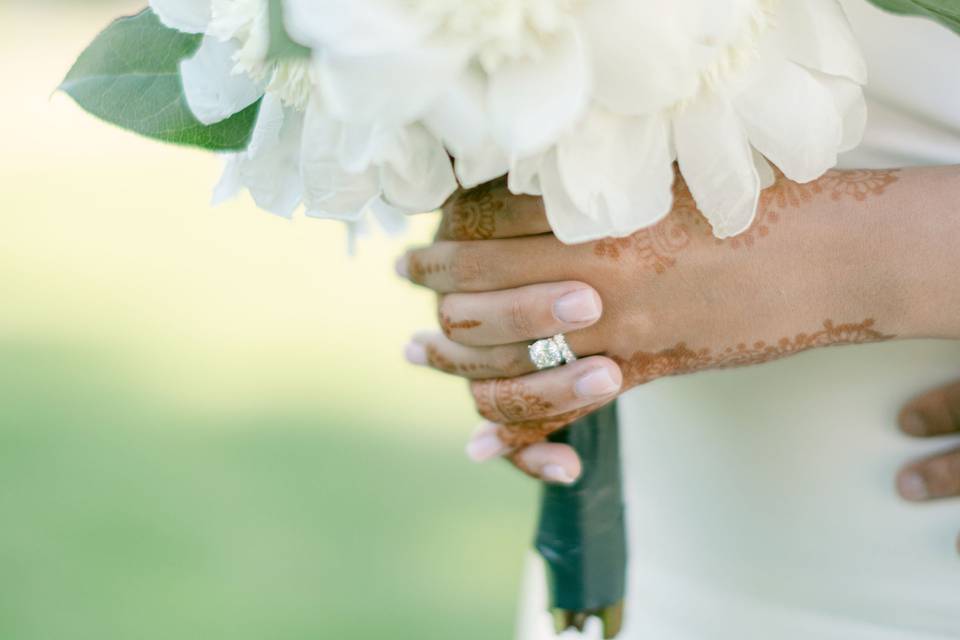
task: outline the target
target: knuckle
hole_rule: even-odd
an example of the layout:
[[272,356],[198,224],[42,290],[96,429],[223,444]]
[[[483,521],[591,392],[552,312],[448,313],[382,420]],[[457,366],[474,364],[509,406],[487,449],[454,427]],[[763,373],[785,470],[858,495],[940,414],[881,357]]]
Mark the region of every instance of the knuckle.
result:
[[453,283],[457,288],[467,287],[479,281],[483,270],[480,252],[476,246],[468,243],[463,243],[453,249],[450,261],[450,276]]
[[533,330],[533,323],[528,308],[524,301],[519,297],[514,297],[510,303],[504,318],[503,317],[505,331],[510,335],[525,338],[534,335]]
[[484,380],[472,382],[470,387],[478,414],[482,417],[493,422],[499,422],[503,421],[503,415],[499,410],[494,396],[495,392],[496,380]]
[[493,365],[497,370],[502,371],[504,376],[509,377],[515,377],[525,374],[529,370],[525,366],[525,361],[524,357],[512,348],[502,348],[495,351],[493,355]]
[[437,320],[444,335],[448,338],[450,338],[452,333],[450,325],[451,312],[455,304],[451,300],[449,295],[443,295],[439,300],[437,306]]

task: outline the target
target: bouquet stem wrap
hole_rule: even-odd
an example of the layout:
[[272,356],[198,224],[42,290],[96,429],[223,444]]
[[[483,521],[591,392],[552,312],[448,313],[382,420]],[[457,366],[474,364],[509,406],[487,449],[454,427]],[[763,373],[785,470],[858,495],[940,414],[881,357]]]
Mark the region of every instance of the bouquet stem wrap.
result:
[[627,557],[618,424],[616,403],[611,403],[551,437],[551,441],[569,444],[579,453],[583,464],[583,474],[573,486],[546,485],[543,491],[540,521],[535,546],[547,563],[552,608],[558,633],[571,627],[582,630],[590,617],[598,617],[603,625],[605,638],[615,638],[620,632],[625,588]]

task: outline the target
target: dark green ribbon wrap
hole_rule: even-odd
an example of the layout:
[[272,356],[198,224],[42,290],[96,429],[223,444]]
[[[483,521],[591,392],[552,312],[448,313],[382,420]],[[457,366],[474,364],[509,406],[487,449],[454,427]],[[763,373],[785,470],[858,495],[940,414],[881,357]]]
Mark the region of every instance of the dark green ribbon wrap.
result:
[[540,521],[535,545],[547,563],[552,607],[558,632],[571,627],[582,630],[590,616],[598,617],[603,624],[606,639],[619,634],[625,588],[627,551],[621,473],[619,431],[616,404],[612,403],[551,436],[551,441],[568,444],[578,452],[583,463],[583,474],[573,486],[544,485]]

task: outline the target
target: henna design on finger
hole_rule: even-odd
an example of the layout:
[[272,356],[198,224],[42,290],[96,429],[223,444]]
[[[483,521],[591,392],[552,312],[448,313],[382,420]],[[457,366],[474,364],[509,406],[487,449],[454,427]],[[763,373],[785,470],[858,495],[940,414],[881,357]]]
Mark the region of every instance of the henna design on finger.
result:
[[498,379],[474,382],[471,386],[479,414],[494,423],[509,423],[536,419],[549,413],[553,408],[552,403],[531,392],[522,381],[511,379]]
[[408,262],[410,278],[414,282],[420,284],[424,283],[427,276],[447,271],[447,267],[445,264],[432,262],[425,262],[415,255],[411,255]]
[[464,192],[455,198],[443,219],[441,235],[452,240],[462,241],[471,240],[486,240],[495,236],[497,224],[497,216],[506,214],[506,203],[493,193],[505,184],[504,179],[489,182]]
[[503,443],[510,448],[524,447],[544,441],[550,435],[569,425],[578,419],[598,409],[601,405],[594,405],[554,416],[548,419],[532,420],[513,422],[508,422],[502,425],[498,435]]
[[457,330],[470,330],[480,327],[483,323],[476,320],[453,321],[448,314],[440,314],[440,325],[443,332],[446,337],[451,338],[454,331]]
[[430,344],[426,346],[427,362],[433,368],[453,375],[486,374],[495,375],[499,372],[491,366],[482,363],[468,362],[456,362],[443,354],[435,345]]

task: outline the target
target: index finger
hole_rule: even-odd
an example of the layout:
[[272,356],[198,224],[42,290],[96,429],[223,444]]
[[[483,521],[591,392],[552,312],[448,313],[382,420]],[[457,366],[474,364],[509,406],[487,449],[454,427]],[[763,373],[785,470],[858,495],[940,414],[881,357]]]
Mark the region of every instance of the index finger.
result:
[[439,241],[429,246],[409,251],[397,261],[397,269],[400,274],[415,283],[441,293],[499,291],[538,283],[576,280],[578,261],[574,259],[581,248],[567,247],[561,259],[544,259],[544,256],[552,256],[561,244],[552,234],[521,238],[462,242]]
[[510,238],[543,234],[551,231],[545,212],[542,198],[523,195],[514,195],[508,190],[506,178],[501,178],[470,189],[457,191],[443,207],[443,217],[437,236],[438,240],[485,240],[499,238]]

